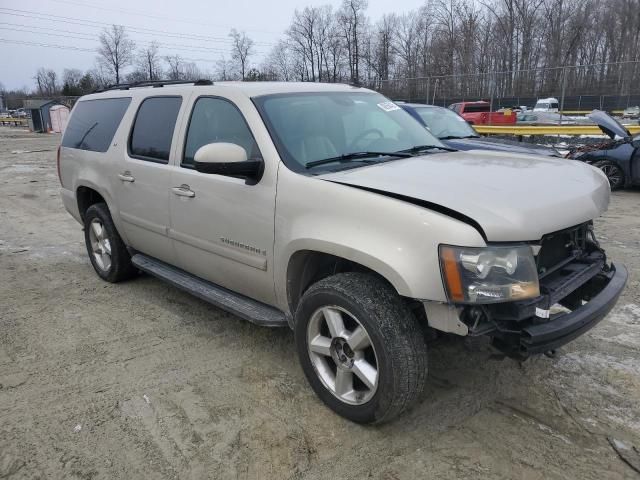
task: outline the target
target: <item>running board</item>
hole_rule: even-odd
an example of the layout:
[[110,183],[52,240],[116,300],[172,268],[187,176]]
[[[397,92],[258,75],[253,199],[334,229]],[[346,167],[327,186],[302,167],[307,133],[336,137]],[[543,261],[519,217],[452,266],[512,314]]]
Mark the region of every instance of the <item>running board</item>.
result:
[[253,323],[262,326],[274,327],[289,326],[284,314],[275,308],[236,293],[214,284],[154,258],[136,252],[131,258],[132,263],[139,269],[146,273],[157,277],[203,300]]

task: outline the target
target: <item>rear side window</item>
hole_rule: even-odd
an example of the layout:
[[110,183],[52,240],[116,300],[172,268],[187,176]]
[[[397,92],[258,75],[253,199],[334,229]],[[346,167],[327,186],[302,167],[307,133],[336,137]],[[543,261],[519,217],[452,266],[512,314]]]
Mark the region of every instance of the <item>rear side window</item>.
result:
[[107,152],[117,129],[131,101],[131,98],[113,98],[82,101],[76,104],[65,132],[62,142],[63,147],[99,152]]
[[182,100],[182,97],[151,97],[144,100],[138,110],[130,138],[129,153],[132,157],[162,163],[168,163],[174,129]]

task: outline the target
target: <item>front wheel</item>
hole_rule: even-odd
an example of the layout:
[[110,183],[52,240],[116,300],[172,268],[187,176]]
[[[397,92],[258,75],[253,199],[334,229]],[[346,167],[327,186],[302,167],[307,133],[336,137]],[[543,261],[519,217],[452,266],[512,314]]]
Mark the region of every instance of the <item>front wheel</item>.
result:
[[373,275],[358,273],[343,273],[326,278],[311,286],[303,296],[296,312],[295,335],[298,354],[304,372],[313,389],[323,402],[338,414],[358,423],[379,423],[394,418],[416,401],[424,390],[427,372],[427,353],[423,333],[416,319],[397,293],[386,283]]
[[612,191],[620,189],[624,187],[625,180],[625,176],[623,171],[620,166],[616,163],[608,160],[601,160],[593,163],[593,165],[601,170],[607,177],[610,183],[610,187]]

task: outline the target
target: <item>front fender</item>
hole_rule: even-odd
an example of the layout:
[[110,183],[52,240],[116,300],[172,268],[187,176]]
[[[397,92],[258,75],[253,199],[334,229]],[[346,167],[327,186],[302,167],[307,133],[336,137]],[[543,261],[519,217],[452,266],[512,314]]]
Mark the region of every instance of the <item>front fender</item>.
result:
[[443,214],[397,199],[345,185],[295,173],[281,166],[279,174],[275,224],[274,275],[278,305],[288,312],[287,283],[287,267],[292,256],[298,251],[307,250],[326,253],[358,263],[380,274],[403,296],[424,300],[447,301],[440,273],[438,246],[442,243],[471,246],[485,246],[484,240],[474,227]]

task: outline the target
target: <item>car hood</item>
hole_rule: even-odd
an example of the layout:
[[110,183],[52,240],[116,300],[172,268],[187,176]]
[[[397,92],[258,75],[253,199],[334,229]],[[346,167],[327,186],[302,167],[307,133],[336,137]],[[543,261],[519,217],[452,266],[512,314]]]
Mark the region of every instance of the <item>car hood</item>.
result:
[[463,138],[461,139],[443,139],[442,142],[451,147],[463,150],[479,149],[484,150],[499,151],[526,154],[534,154],[548,156],[560,157],[559,153],[553,148],[537,145],[522,144],[521,142],[507,140],[488,138]]
[[613,139],[617,136],[621,138],[627,138],[631,136],[630,132],[620,123],[614,118],[607,114],[606,112],[598,110],[594,110],[588,117],[599,126],[603,133]]
[[608,208],[610,190],[607,179],[599,170],[583,162],[529,155],[481,151],[441,153],[396,160],[349,170],[321,175],[322,179],[371,191],[418,204],[456,218],[461,218],[478,228],[488,241],[521,241],[538,240],[545,234],[583,223],[599,216]]

